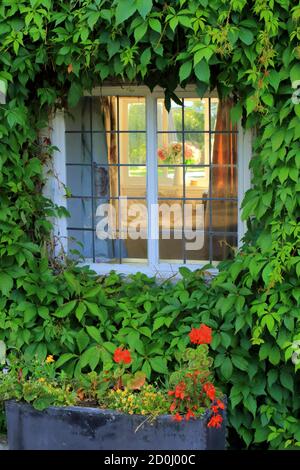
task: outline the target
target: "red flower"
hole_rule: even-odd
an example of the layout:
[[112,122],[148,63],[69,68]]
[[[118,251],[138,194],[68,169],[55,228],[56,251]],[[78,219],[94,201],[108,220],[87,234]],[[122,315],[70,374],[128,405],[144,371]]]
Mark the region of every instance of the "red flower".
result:
[[212,416],[207,426],[210,427],[220,428],[222,423],[223,419],[221,415],[217,414],[217,415]]
[[211,405],[211,410],[212,410],[214,414],[218,414],[219,408],[217,405],[213,405],[212,407]]
[[173,412],[176,408],[176,401],[172,401],[174,402],[170,405],[170,411]]
[[223,410],[225,409],[225,405],[224,404],[221,400],[217,400],[217,402],[216,402],[219,409]]
[[193,327],[190,333],[189,332],[190,341],[194,344],[200,345],[203,344],[210,344],[212,340],[212,332],[211,328],[207,327],[206,325],[202,324],[198,329],[194,328]]
[[162,148],[160,149],[159,149],[157,153],[158,153],[158,156],[160,160],[166,160],[167,156],[167,153],[166,149]]
[[186,421],[189,421],[191,417],[194,417],[195,415],[189,408],[188,411],[185,417]]
[[179,422],[183,420],[183,417],[177,412],[173,419],[174,421],[178,421]]
[[212,401],[214,401],[216,397],[216,391],[214,385],[209,382],[208,382],[203,386],[203,390],[206,394],[208,398]]
[[185,396],[185,391],[186,385],[182,382],[180,382],[175,388],[175,397],[183,400]]
[[129,364],[131,363],[131,359],[130,352],[129,350],[124,350],[122,349],[124,348],[120,347],[115,350],[113,358],[116,363],[120,363]]

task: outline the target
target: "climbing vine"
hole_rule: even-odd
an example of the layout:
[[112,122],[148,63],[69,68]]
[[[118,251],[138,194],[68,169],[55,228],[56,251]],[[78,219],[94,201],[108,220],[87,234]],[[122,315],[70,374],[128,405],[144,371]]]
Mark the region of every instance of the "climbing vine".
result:
[[[245,243],[232,262],[223,263],[204,303],[198,298],[197,310],[203,321],[220,330],[214,345],[216,371],[229,396],[229,425],[246,445],[283,446],[292,447],[300,440],[299,366],[292,363],[293,345],[300,337],[300,179],[300,103],[295,92],[300,75],[300,6],[295,0],[114,0],[55,0],[2,0],[0,7],[0,79],[8,84],[7,103],[0,107],[0,335],[9,347],[44,355],[52,353],[58,337],[65,346],[65,353],[74,354],[74,338],[61,319],[73,314],[80,291],[73,274],[63,276],[69,289],[58,286],[58,272],[76,269],[51,258],[51,217],[64,214],[62,209],[55,206],[42,195],[45,163],[51,158],[51,141],[39,139],[40,131],[48,126],[50,110],[74,106],[84,92],[108,80],[144,83],[152,89],[159,84],[165,91],[165,105],[169,108],[171,99],[178,100],[174,92],[177,86],[195,82],[199,96],[216,87],[220,97],[232,96],[236,102],[231,115],[233,123],[241,119],[244,127],[252,130],[256,136],[251,163],[252,185],[243,202],[243,216],[248,225]],[[79,270],[76,275],[90,287],[91,276]],[[65,304],[65,316],[54,315]],[[77,321],[81,321],[84,313],[76,310]]]

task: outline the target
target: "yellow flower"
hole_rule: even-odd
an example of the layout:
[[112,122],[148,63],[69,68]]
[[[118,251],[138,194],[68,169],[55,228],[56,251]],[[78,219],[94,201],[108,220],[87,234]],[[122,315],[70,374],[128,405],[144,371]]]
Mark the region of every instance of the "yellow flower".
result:
[[53,355],[48,355],[46,359],[46,363],[51,363],[55,362],[54,357],[53,359]]
[[45,382],[45,378],[39,378],[38,381],[42,383]]

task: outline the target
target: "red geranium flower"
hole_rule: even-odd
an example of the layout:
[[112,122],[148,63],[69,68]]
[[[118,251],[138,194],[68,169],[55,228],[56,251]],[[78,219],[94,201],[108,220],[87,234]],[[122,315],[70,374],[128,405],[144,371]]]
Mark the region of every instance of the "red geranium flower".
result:
[[183,417],[177,412],[173,419],[175,420],[173,421],[176,421],[181,422],[183,419]]
[[214,401],[216,397],[216,391],[214,385],[209,382],[208,382],[203,386],[203,390],[206,394],[208,398],[212,401]]
[[186,421],[189,421],[191,417],[194,417],[195,415],[189,408],[188,411],[185,417]]
[[221,400],[217,400],[217,402],[216,402],[219,409],[223,410],[225,409],[225,405],[224,404]]
[[220,428],[222,423],[223,419],[221,415],[217,414],[217,415],[212,416],[207,426],[210,427]]
[[185,391],[186,385],[182,382],[180,382],[175,388],[175,397],[183,400],[185,396]]
[[201,345],[202,344],[210,344],[212,340],[212,332],[211,328],[207,327],[206,325],[202,324],[198,329],[196,328],[192,328],[191,332],[189,334],[190,339],[193,344]]
[[120,347],[115,350],[113,358],[116,363],[120,363],[129,364],[131,363],[131,358],[130,351],[125,349],[124,351],[122,347]]

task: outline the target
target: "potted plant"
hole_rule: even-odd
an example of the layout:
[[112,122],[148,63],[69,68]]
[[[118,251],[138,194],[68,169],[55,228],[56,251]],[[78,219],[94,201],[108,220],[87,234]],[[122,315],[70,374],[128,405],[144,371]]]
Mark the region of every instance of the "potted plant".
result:
[[197,328],[193,328],[189,334],[191,343],[197,345],[178,353],[181,366],[171,374],[163,385],[157,382],[147,383],[145,374],[141,371],[129,372],[132,360],[131,352],[120,346],[115,349],[112,359],[100,373],[93,371],[70,380],[63,371],[58,371],[53,356],[49,355],[44,364],[30,363],[10,358],[3,370],[0,386],[0,400],[5,401],[9,444],[10,449],[44,449],[133,450],[184,450],[225,449],[225,404],[221,391],[214,386],[211,369],[212,361],[208,354],[208,345],[211,341],[211,329],[204,324]]

